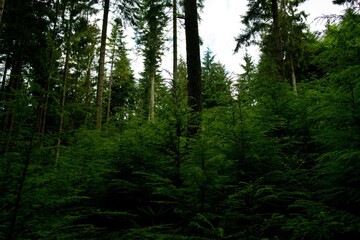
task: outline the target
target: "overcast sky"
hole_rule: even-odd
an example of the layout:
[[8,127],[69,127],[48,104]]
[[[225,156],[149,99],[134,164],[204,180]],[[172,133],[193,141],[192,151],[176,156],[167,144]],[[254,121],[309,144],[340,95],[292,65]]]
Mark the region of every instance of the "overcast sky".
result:
[[[215,55],[215,60],[221,62],[231,74],[238,74],[242,72],[240,65],[242,61],[245,52],[244,48],[234,55],[233,52],[236,44],[234,39],[240,32],[243,27],[241,23],[241,15],[244,15],[247,9],[247,0],[204,0],[204,10],[200,14],[202,19],[199,26],[199,34],[203,41],[201,48],[201,55],[208,47]],[[314,21],[315,18],[326,14],[340,14],[344,7],[333,5],[331,0],[308,0],[298,8],[309,14],[308,21],[311,30],[323,30],[325,21]],[[169,50],[165,55],[163,59],[162,68],[172,73],[172,44],[170,40],[166,45]],[[184,28],[179,31],[179,54],[185,59],[185,39]],[[142,70],[142,59],[132,52],[129,57],[135,61],[133,68],[136,73]],[[255,46],[247,50],[256,60],[259,50]],[[171,37],[172,29],[168,30],[169,37]],[[171,76],[165,73],[164,76],[171,78]]]

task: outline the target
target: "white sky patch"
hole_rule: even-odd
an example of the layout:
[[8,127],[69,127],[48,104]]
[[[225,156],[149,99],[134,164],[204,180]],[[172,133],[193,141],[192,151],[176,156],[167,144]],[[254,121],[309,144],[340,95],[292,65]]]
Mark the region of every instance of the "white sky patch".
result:
[[242,14],[246,8],[246,1],[232,0],[221,1],[217,0],[206,0],[203,14],[201,14],[202,20],[199,27],[199,34],[203,40],[202,53],[208,48],[215,54],[216,59],[226,66],[227,70],[231,73],[240,67],[239,64],[242,58],[241,54],[234,54],[234,50],[236,45],[235,38],[240,31],[242,25],[240,14]]

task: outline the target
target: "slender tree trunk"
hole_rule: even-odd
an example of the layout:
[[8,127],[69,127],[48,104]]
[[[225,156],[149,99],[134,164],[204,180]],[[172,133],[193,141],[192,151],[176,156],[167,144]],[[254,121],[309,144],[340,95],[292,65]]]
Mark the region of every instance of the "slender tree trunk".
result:
[[177,60],[178,62],[177,55],[177,33],[177,0],[173,0],[173,89],[175,89],[177,84]]
[[290,54],[290,58],[291,72],[292,83],[294,94],[297,95],[297,84],[295,72],[294,67],[293,59],[292,54]]
[[2,21],[2,18],[4,10],[5,4],[5,0],[0,0],[0,25]]
[[[181,100],[179,98],[180,89],[180,85],[178,82],[178,51],[177,44],[178,40],[177,33],[177,0],[173,0],[173,83],[172,90],[174,101],[179,104],[178,107],[182,107],[180,105]],[[180,119],[181,115],[175,112],[176,122],[176,143],[175,164],[175,168],[174,185],[178,188],[182,185],[180,173],[182,155],[181,152],[181,146],[182,124]]]
[[281,80],[285,81],[285,67],[283,59],[284,54],[283,49],[283,43],[281,33],[281,27],[279,15],[279,9],[277,0],[271,0],[272,16],[273,20],[273,24],[275,40],[275,47],[278,70]]
[[191,113],[188,124],[188,134],[190,137],[196,135],[200,129],[201,122],[202,100],[202,93],[201,70],[200,52],[198,26],[197,0],[185,0],[184,4],[185,8],[185,22],[187,61],[188,79],[188,104]]
[[59,126],[58,133],[59,135],[57,139],[56,149],[55,164],[56,165],[58,165],[58,163],[60,155],[61,135],[63,131],[64,115],[64,111],[66,98],[67,86],[69,71],[70,46],[72,27],[73,19],[72,8],[73,8],[71,5],[70,12],[70,17],[69,22],[66,27],[66,51],[64,67],[63,82],[63,84],[60,97],[60,113]]
[[104,9],[103,14],[102,33],[101,38],[100,55],[99,66],[98,81],[97,85],[96,106],[96,128],[100,130],[101,129],[102,121],[102,99],[104,82],[105,72],[105,62],[106,44],[107,34],[108,16],[110,4],[110,0],[104,0]]

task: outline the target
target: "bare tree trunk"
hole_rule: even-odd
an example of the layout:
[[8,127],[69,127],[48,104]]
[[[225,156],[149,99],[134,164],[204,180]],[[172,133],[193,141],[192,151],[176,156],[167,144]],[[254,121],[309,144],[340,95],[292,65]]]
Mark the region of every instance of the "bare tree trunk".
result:
[[188,133],[190,137],[196,135],[200,129],[201,122],[202,100],[202,93],[201,70],[200,52],[198,26],[197,0],[185,0],[184,4],[185,8],[185,19],[186,41],[187,60],[188,80],[188,105],[191,112],[188,124]]
[[271,5],[273,22],[275,41],[275,45],[276,55],[278,70],[281,80],[285,81],[285,67],[283,59],[284,54],[283,49],[283,43],[281,33],[281,28],[279,14],[278,0],[271,0]]
[[105,62],[106,44],[107,34],[108,16],[110,4],[110,0],[104,0],[104,9],[103,13],[102,32],[101,38],[100,55],[99,66],[98,81],[97,85],[96,106],[96,128],[100,130],[101,129],[102,121],[102,99],[104,82],[105,74]]

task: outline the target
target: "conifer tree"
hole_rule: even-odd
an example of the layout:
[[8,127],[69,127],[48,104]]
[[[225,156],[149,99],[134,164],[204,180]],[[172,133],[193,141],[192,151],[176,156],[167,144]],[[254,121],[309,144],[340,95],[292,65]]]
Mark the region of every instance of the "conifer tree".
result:
[[113,25],[112,33],[109,42],[112,49],[111,66],[109,81],[109,85],[108,108],[108,117],[117,114],[118,118],[120,115],[120,120],[128,119],[134,114],[133,112],[135,108],[135,82],[132,69],[131,70],[130,61],[127,55],[127,51],[126,46],[124,42],[124,38],[123,27],[120,19],[116,19]]
[[[103,98],[105,71],[106,44],[107,36],[108,17],[110,8],[110,0],[103,0],[104,2],[102,25],[101,42],[100,51],[99,66],[97,86],[96,103],[96,117],[95,115],[96,128],[100,130],[102,125],[102,117],[103,111],[102,106],[103,102]],[[135,15],[134,6],[137,6],[138,1],[123,0],[116,3],[118,8],[121,13],[121,18],[123,18],[124,22],[128,21],[133,24],[136,16]]]
[[155,98],[157,90],[159,87],[159,80],[158,67],[160,66],[161,58],[163,51],[163,45],[165,40],[164,35],[164,31],[169,17],[165,13],[165,9],[169,6],[169,2],[165,1],[156,1],[144,0],[140,9],[142,18],[141,17],[138,32],[139,34],[138,43],[143,45],[142,51],[144,56],[144,67],[143,78],[141,83],[141,87],[144,94],[143,107],[149,120],[154,120],[155,116]]
[[[294,75],[292,69],[294,66],[294,56],[298,55],[299,48],[296,52],[294,49],[290,50],[290,43],[292,48],[301,43],[291,44],[290,39],[296,38],[300,42],[301,37],[297,36],[298,34],[302,35],[302,31],[295,33],[293,29],[298,28],[304,29],[305,27],[302,22],[305,15],[303,12],[298,13],[296,9],[298,5],[306,0],[297,1],[259,0],[249,0],[247,13],[242,17],[242,21],[246,28],[236,39],[237,43],[235,50],[237,52],[241,46],[248,45],[252,43],[260,44],[263,53],[272,55],[276,61],[279,78],[284,82],[288,77],[288,73],[290,71],[295,93],[296,85]],[[290,62],[290,70],[286,68],[286,62]],[[287,54],[291,50],[291,55]]]

